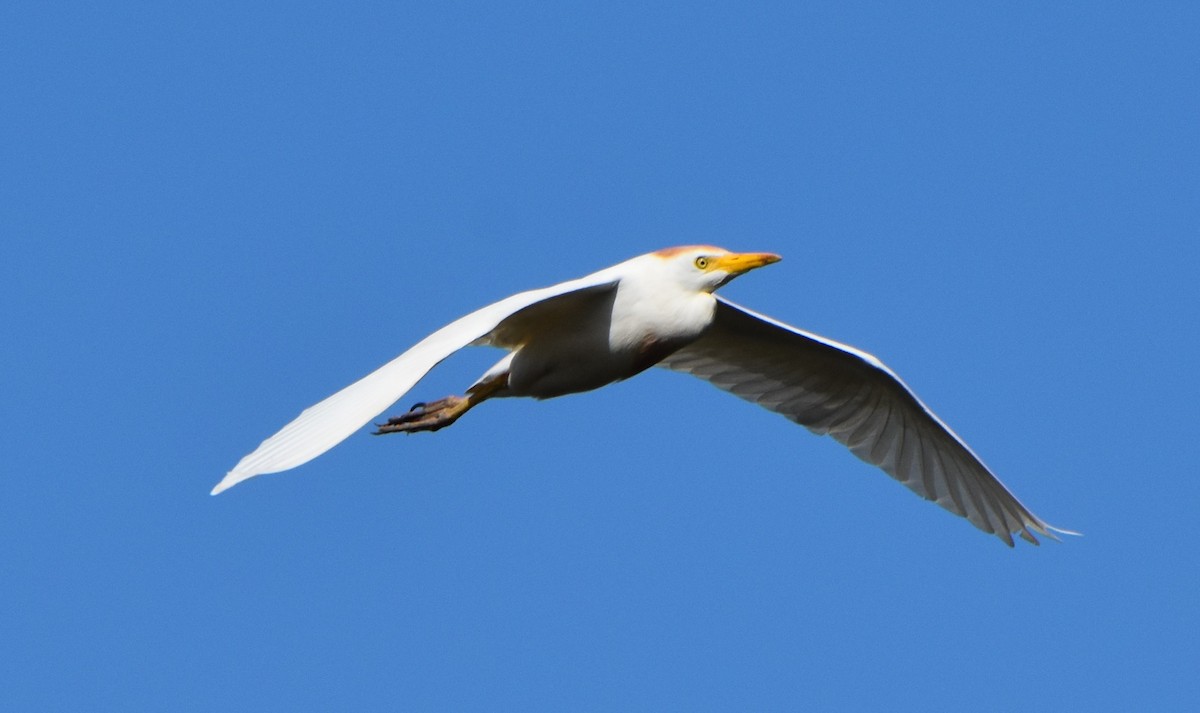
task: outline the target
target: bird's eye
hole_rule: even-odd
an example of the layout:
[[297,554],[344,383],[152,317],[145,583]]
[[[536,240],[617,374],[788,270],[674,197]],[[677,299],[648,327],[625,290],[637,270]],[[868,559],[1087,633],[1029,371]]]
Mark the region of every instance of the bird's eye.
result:
[[694,263],[697,268],[702,270],[706,269],[709,265],[709,259],[704,256],[700,256],[695,259]]

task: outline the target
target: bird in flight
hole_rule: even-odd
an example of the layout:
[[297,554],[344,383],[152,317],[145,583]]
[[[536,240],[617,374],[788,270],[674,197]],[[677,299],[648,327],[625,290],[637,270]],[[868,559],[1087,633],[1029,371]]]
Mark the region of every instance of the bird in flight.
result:
[[211,491],[215,495],[253,476],[292,469],[324,453],[387,409],[441,361],[468,345],[489,345],[509,352],[461,395],[418,404],[408,412],[376,425],[378,434],[435,431],[448,426],[487,399],[502,397],[549,398],[596,389],[658,366],[694,375],[735,395],[783,415],[819,435],[829,435],[924,498],[931,500],[1012,546],[1014,534],[1038,545],[1034,532],[1056,539],[1056,533],[1075,534],[1049,525],[1021,504],[957,435],[917,398],[896,374],[870,354],[766,317],[713,294],[738,275],[781,260],[772,253],[734,253],[711,245],[661,249],[575,280],[510,296],[446,325],[379,369],[306,410],[244,458]]

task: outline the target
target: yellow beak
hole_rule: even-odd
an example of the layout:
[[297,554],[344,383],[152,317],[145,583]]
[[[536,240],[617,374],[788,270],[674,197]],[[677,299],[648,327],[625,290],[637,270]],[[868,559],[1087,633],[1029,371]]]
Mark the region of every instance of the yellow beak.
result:
[[777,262],[782,259],[779,255],[771,253],[730,253],[716,258],[710,269],[722,270],[728,273],[731,277],[740,275],[753,269]]

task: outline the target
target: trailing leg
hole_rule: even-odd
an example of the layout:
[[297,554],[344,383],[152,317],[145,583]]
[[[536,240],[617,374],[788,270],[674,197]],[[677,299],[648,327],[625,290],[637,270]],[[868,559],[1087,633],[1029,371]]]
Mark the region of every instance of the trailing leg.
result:
[[487,376],[469,388],[465,396],[450,396],[436,401],[416,404],[410,411],[400,416],[389,418],[386,423],[376,425],[378,429],[374,435],[393,433],[412,433],[422,431],[437,431],[452,424],[470,409],[506,388],[508,375],[507,371]]

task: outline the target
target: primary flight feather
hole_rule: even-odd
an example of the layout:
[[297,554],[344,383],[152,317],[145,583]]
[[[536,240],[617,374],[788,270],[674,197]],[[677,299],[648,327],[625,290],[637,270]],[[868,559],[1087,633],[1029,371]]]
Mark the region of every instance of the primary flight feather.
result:
[[1051,536],[1069,531],[1054,528],[1025,508],[951,429],[932,413],[892,371],[870,354],[787,325],[728,302],[713,292],[737,276],[780,259],[771,253],[735,253],[709,246],[688,246],[649,253],[579,279],[511,296],[448,324],[379,369],[306,410],[244,458],[212,489],[214,495],[252,476],[294,468],[322,454],[385,411],[441,360],[468,345],[492,345],[509,352],[462,395],[425,403],[378,426],[376,433],[434,431],[452,424],[468,410],[489,398],[525,396],[541,399],[594,389],[629,377],[656,365],[695,375],[848,446],[860,458],[879,467],[917,493],[1013,545],[1013,533],[1037,545],[1033,532]]

